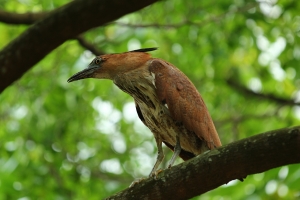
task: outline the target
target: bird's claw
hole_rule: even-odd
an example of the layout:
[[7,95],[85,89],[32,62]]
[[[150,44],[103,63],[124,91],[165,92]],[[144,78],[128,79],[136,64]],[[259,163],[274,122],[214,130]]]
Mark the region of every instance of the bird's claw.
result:
[[153,174],[152,172],[149,177],[153,177],[156,181],[158,178],[158,174],[159,174],[164,170],[161,169],[156,170]]
[[140,178],[136,180],[131,183],[129,187],[131,187],[129,188],[136,186],[134,185],[138,184],[144,180],[146,178]]

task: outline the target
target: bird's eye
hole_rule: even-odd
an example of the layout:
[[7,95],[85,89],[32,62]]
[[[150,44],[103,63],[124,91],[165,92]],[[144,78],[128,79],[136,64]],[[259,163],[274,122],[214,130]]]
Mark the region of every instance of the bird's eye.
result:
[[95,64],[98,64],[96,65],[100,64],[101,60],[101,58],[96,58],[95,60]]

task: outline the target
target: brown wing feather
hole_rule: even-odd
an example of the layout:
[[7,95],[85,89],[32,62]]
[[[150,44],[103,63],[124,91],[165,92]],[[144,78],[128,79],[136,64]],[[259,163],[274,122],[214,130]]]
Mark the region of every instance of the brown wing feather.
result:
[[149,68],[150,72],[155,73],[155,84],[159,100],[167,104],[172,118],[178,122],[182,123],[187,129],[194,132],[200,139],[205,141],[209,149],[221,146],[221,143],[218,135],[212,120],[207,109],[203,100],[199,93],[195,87],[192,83],[181,71],[171,64],[165,61],[158,59],[152,59]]

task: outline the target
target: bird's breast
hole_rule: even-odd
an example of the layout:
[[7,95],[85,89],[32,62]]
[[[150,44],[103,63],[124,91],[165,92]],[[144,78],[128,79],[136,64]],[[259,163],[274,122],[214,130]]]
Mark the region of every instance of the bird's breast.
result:
[[194,133],[188,130],[184,127],[182,123],[177,122],[173,120],[171,116],[167,105],[160,101],[156,93],[155,78],[155,74],[151,73],[145,69],[144,71],[125,73],[116,77],[114,80],[114,82],[119,88],[133,97],[141,112],[144,124],[151,130],[155,137],[161,137],[163,142],[167,143],[174,147],[176,143],[176,134],[179,133],[181,146],[183,150],[193,153],[195,156],[201,153],[206,149],[202,140],[197,137]]

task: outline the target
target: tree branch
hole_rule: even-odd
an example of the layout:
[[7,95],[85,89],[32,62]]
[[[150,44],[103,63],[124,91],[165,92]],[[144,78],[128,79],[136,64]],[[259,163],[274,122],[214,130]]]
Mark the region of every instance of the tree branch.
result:
[[[212,22],[217,22],[223,19],[229,13],[241,13],[249,10],[257,6],[257,2],[253,3],[250,3],[242,7],[240,7],[236,9],[227,11],[219,15],[210,17],[209,19],[204,20],[200,22],[194,22],[186,19],[181,22],[174,24],[156,24],[158,23],[150,24],[130,24],[119,22],[117,22],[113,23],[120,26],[124,26],[134,28],[151,28],[149,27],[158,28],[179,28],[179,27],[188,25],[203,26]],[[29,12],[21,14],[8,12],[0,10],[0,21],[9,24],[31,24],[44,17],[50,14],[50,12],[35,12],[37,13]]]
[[77,36],[76,39],[81,46],[87,49],[92,52],[95,56],[97,56],[105,54],[105,53],[101,51],[96,48],[95,47],[95,46],[87,41],[81,36]]
[[157,1],[158,0],[146,0],[142,1],[138,0],[129,0],[125,1],[115,0],[77,0],[55,10],[49,15],[38,21],[17,38],[7,45],[0,53],[0,93],[13,82],[19,78],[36,63],[38,62],[50,52],[67,40],[74,38],[78,35],[92,28],[103,25],[114,20],[115,20],[124,15],[141,9]]
[[295,102],[295,100],[291,99],[287,99],[275,96],[274,94],[269,94],[257,93],[243,86],[239,83],[235,81],[231,80],[233,79],[229,79],[226,81],[228,85],[237,90],[240,92],[244,93],[246,95],[261,98],[272,101],[281,105],[292,105],[292,106],[296,105],[300,105],[300,102]]
[[[8,24],[25,24],[29,25],[32,24],[53,12],[54,11],[48,12],[35,12],[37,13],[29,12],[21,14],[8,12],[0,10],[0,21],[5,23]],[[96,56],[104,54],[104,52],[100,51],[96,48],[95,48],[93,44],[90,43],[83,38],[84,37],[80,35],[75,38],[81,46],[87,49],[93,53]]]
[[149,178],[119,193],[108,198],[109,199],[187,199],[204,193],[227,183],[232,180],[247,176],[248,175],[259,173],[281,166],[291,164],[300,163],[300,126],[296,127],[271,131],[250,137],[227,145],[200,155],[195,158],[166,170],[158,174],[157,181],[153,178]]
[[29,12],[20,14],[16,13],[8,12],[1,10],[0,11],[0,21],[7,24],[25,24],[29,25],[36,22],[36,21],[41,19],[53,12],[54,11],[46,12],[35,12],[37,13]]

